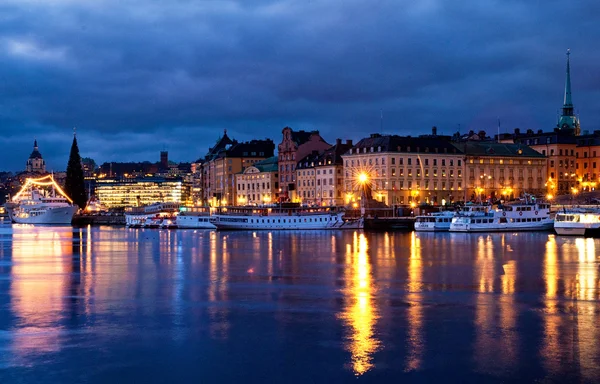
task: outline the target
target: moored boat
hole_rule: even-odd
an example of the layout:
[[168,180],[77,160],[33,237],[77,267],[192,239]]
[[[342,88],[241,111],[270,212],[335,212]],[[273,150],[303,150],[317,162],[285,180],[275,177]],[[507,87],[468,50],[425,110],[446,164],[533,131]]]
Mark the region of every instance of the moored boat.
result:
[[220,230],[308,230],[331,229],[362,229],[364,224],[363,218],[356,218],[348,219],[344,218],[344,211],[336,207],[302,207],[290,205],[284,206],[254,207],[233,207],[221,208],[211,216],[213,224]]
[[554,220],[550,212],[550,205],[543,203],[532,203],[527,202],[500,206],[496,209],[489,207],[483,211],[479,210],[473,211],[462,211],[453,218],[450,227],[450,232],[491,232],[514,231],[545,231],[552,230],[554,224]]
[[580,208],[576,209],[566,210],[556,214],[554,225],[555,232],[559,235],[584,236],[589,237],[600,237],[600,208],[595,208],[589,209]]
[[443,211],[439,212],[435,212],[427,215],[421,215],[417,216],[414,225],[415,231],[420,232],[428,232],[445,231],[449,231],[450,226],[455,213],[454,211]]
[[125,211],[125,226],[132,228],[139,228],[143,227],[148,228],[159,228],[163,218],[172,216],[179,210],[179,203],[155,203],[146,206],[136,207],[128,207]]
[[215,229],[216,227],[211,221],[210,213],[207,208],[187,208],[183,207],[185,208],[181,208],[175,220],[177,228],[204,229]]
[[[37,179],[27,179],[25,184],[22,188],[5,206],[7,212],[12,222],[20,224],[71,224],[72,219],[78,208],[54,180],[51,174]],[[41,187],[50,187],[49,190]]]

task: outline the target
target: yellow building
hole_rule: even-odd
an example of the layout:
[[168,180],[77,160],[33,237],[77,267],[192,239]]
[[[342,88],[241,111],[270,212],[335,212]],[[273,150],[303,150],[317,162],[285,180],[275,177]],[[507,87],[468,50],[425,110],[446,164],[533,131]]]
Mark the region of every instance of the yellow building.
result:
[[183,180],[179,178],[168,179],[162,178],[117,179],[109,178],[105,178],[96,180],[95,194],[100,204],[108,208],[115,208],[137,206],[145,205],[160,202],[172,202],[181,204],[188,199],[189,189],[185,188]]
[[344,164],[344,174],[345,202],[350,203],[357,200],[362,186],[360,176],[364,175],[364,181],[372,192],[373,198],[388,205],[419,203],[439,204],[456,200],[461,200],[464,194],[463,185],[463,154],[447,140],[435,136],[423,137],[407,137],[373,134],[369,137],[363,139],[342,156]]
[[541,196],[546,196],[546,156],[524,145],[519,144],[501,143],[490,141],[467,141],[454,144],[464,156],[464,191],[463,200],[479,201],[503,199],[507,200],[521,196],[525,193]]
[[247,142],[240,143],[230,139],[225,131],[223,135],[214,147],[210,148],[208,153],[202,166],[202,182],[203,204],[207,204],[214,206],[218,206],[231,204],[234,205],[237,201],[235,175],[240,173],[257,162],[273,156],[274,150],[274,145],[273,141],[269,139],[263,140],[254,140]]
[[258,205],[275,203],[279,200],[278,163],[277,157],[273,156],[271,158],[258,162],[253,165],[246,168],[242,173],[235,175],[236,181],[236,193],[237,199],[235,204],[240,206],[249,205]]
[[579,183],[571,192],[577,193],[576,189],[582,191],[590,191],[597,190],[600,185],[599,173],[600,161],[600,131],[596,131],[591,135],[587,135],[578,137],[576,151],[576,166],[575,168],[576,178]]

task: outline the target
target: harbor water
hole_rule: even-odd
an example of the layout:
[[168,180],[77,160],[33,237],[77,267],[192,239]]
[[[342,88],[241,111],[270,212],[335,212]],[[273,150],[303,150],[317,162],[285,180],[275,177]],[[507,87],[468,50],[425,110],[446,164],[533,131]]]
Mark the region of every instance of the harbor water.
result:
[[182,383],[435,382],[600,382],[600,239],[561,237],[544,232],[491,234],[340,231],[221,232],[217,231],[132,229],[109,227],[57,227],[6,225],[0,225],[0,383]]

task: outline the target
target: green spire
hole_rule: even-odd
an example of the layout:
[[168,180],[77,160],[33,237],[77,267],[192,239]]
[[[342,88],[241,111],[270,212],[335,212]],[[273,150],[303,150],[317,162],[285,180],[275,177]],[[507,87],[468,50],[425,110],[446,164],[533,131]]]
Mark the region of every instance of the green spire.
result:
[[[570,67],[570,49],[568,49],[566,54],[567,56],[566,77],[565,86],[564,104],[563,107],[564,115],[572,115],[573,111],[573,106],[571,94],[571,90]],[[565,109],[570,109],[570,114],[566,113]]]

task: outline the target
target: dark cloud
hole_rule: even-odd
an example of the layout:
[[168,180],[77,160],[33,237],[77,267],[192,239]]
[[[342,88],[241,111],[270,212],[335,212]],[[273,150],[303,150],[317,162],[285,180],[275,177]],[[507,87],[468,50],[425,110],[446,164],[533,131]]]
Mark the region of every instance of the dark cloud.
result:
[[289,125],[298,129],[319,129],[330,142],[339,137],[357,139],[374,131],[408,134],[427,132],[434,124],[444,133],[470,129],[496,132],[498,116],[504,129],[520,128],[551,129],[562,101],[566,47],[572,48],[573,97],[585,130],[597,130],[600,113],[594,104],[600,88],[597,72],[600,4],[591,0],[568,3],[556,1],[536,2],[478,0],[455,2],[436,0],[418,1],[180,1],[100,0],[89,2],[70,0],[5,0],[0,7],[0,146],[0,169],[21,170],[36,137],[48,164],[55,170],[65,168],[73,126],[78,127],[81,153],[98,161],[156,160],[160,149],[168,148],[172,159],[191,162],[202,155],[224,129],[240,140],[269,137],[279,142],[282,126]]

